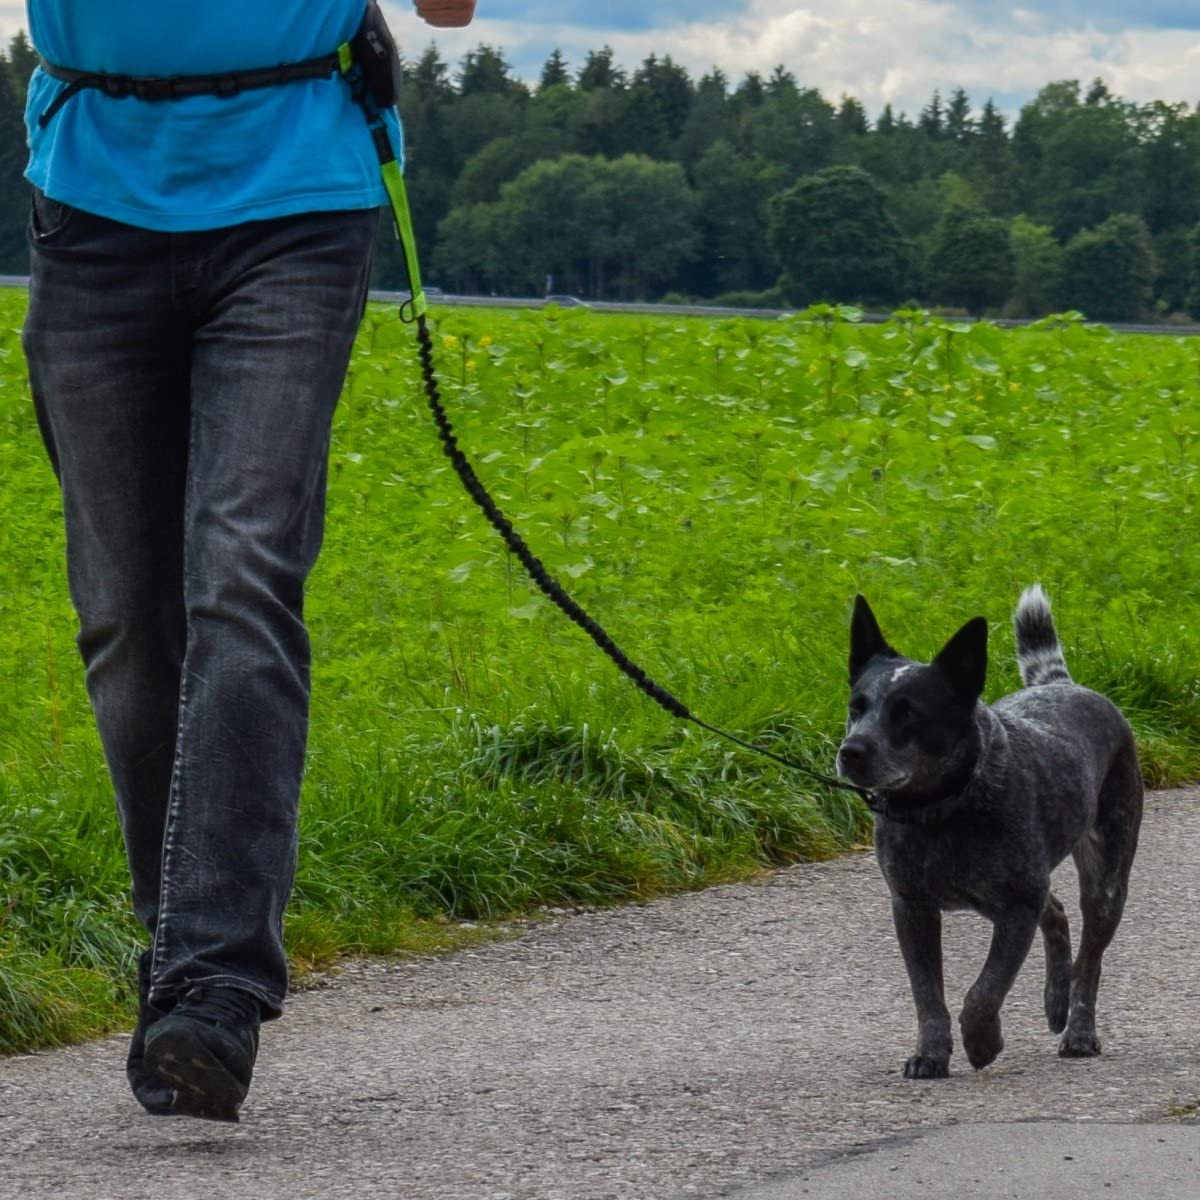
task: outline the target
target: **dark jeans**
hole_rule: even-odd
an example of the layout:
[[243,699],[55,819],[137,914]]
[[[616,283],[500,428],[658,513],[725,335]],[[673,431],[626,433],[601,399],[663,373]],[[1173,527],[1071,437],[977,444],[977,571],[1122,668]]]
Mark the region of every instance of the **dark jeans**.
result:
[[304,583],[322,541],[330,423],[364,304],[377,210],[309,214],[211,231],[168,235],[125,225],[36,197],[30,226],[31,280],[24,343],[39,426],[62,489],[69,579],[89,693],[115,792],[131,872],[134,912],[153,938],[151,998],[165,1000],[203,979],[253,991],[272,1016],[280,1012],[287,982],[281,923],[294,878],[298,802],[308,725],[309,644],[302,616]]

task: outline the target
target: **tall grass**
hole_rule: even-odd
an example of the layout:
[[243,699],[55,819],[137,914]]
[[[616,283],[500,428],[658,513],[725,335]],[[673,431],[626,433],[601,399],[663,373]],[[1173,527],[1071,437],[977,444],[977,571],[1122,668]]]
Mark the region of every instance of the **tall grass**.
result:
[[[645,668],[703,716],[829,769],[845,698],[846,621],[853,593],[866,591],[894,643],[925,657],[966,617],[982,611],[994,622],[991,696],[1016,686],[1007,620],[1021,585],[1039,578],[1049,589],[1073,674],[1123,703],[1136,726],[1150,779],[1164,784],[1200,775],[1195,508],[1199,353],[1191,341],[1116,337],[1069,322],[1009,334],[905,317],[884,328],[861,328],[836,309],[777,323],[603,317],[590,313],[442,312],[439,333],[445,392],[463,440],[496,496],[552,570]],[[673,721],[646,701],[535,592],[467,500],[438,450],[417,386],[411,332],[383,309],[368,313],[335,427],[326,547],[311,582],[308,609],[314,652],[313,722],[289,947],[302,968],[352,950],[437,949],[461,938],[456,920],[499,916],[545,904],[606,903],[745,875],[769,864],[832,855],[867,839],[870,823],[861,807]],[[0,301],[0,563],[0,1053],[66,1040],[128,1020],[136,938],[111,795],[82,687],[65,587],[58,498],[36,436],[16,336],[22,299]]]

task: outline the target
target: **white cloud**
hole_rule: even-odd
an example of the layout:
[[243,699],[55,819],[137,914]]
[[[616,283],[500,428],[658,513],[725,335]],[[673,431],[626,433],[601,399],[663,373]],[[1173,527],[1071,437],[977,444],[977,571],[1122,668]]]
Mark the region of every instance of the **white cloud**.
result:
[[669,54],[698,75],[717,64],[735,80],[751,69],[766,73],[781,62],[804,84],[817,87],[829,98],[853,93],[874,113],[887,101],[914,114],[935,90],[963,86],[977,104],[994,95],[1011,112],[1046,83],[1056,79],[1103,77],[1114,91],[1132,100],[1196,100],[1200,91],[1196,73],[1200,42],[1199,30],[1050,24],[1029,6],[963,6],[941,0],[841,0],[837,5],[798,4],[793,0],[751,0],[744,12],[650,31],[536,25],[488,20],[486,0],[479,0],[479,18],[463,31],[430,31],[405,6],[389,5],[389,17],[411,55],[434,39],[452,64],[481,41],[501,46],[524,78],[535,78],[541,61],[558,46],[577,67],[586,51],[610,43],[622,65],[632,69],[650,53]]
[[0,37],[5,48],[12,36],[19,30],[28,30],[28,24],[24,4],[12,4],[0,3]]
[[[833,100],[845,91],[860,98],[873,114],[888,102],[915,115],[934,91],[963,86],[978,106],[992,95],[1011,113],[1047,81],[1102,76],[1114,92],[1132,100],[1200,100],[1200,30],[1137,25],[1132,14],[1125,28],[1112,24],[1117,3],[1107,3],[1105,26],[1059,20],[1052,6],[967,0],[839,0],[836,4],[779,0],[734,1],[726,15],[639,31],[496,20],[488,17],[488,0],[479,0],[477,20],[465,30],[433,30],[416,17],[410,4],[385,0],[389,20],[410,58],[434,40],[452,65],[481,42],[502,46],[522,77],[535,81],[542,62],[557,46],[577,68],[588,50],[611,44],[621,65],[633,70],[649,53],[669,54],[698,76],[717,64],[735,81],[750,69],[767,74],[780,62],[803,84],[816,87]],[[26,23],[24,4],[0,3],[0,38],[6,40]]]

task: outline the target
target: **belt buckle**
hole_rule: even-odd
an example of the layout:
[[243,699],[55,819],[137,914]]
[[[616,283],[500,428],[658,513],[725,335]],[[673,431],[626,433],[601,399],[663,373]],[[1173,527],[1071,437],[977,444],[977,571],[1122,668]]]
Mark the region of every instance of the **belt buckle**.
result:
[[155,101],[175,98],[174,80],[166,77],[144,77],[133,80],[132,92],[137,98],[148,101]]

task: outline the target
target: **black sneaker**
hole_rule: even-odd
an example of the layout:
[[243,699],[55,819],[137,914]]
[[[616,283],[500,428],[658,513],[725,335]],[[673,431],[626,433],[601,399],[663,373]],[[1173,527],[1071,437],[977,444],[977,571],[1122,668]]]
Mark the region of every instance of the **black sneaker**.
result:
[[166,1015],[166,1011],[150,1005],[148,997],[150,968],[152,951],[147,949],[139,956],[137,968],[137,983],[139,1003],[138,1021],[131,1038],[126,1065],[127,1077],[134,1096],[146,1111],[154,1115],[170,1114],[174,1096],[173,1089],[145,1069],[144,1059],[145,1037],[148,1029]]
[[236,1123],[240,1106],[248,1091],[258,1047],[261,1010],[258,1000],[250,993],[237,988],[198,983],[176,1005],[171,1012],[150,1027],[145,1037],[144,1068],[173,1090],[170,1113]]

